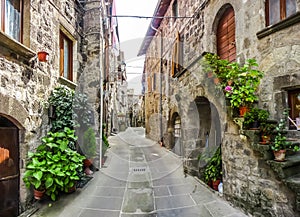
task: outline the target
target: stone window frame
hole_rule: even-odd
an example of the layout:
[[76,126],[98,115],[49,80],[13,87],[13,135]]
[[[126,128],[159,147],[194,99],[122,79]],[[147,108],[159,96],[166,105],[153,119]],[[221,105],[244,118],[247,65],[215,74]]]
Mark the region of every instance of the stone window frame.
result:
[[256,33],[258,39],[261,39],[267,36],[284,29],[294,25],[300,22],[300,11],[299,11],[294,14],[290,16],[283,20],[279,21],[279,22],[272,25],[268,26],[265,28]]
[[[59,57],[60,61],[59,67],[60,77],[63,77],[71,81],[73,81],[73,42],[64,32],[60,30],[59,37],[59,43],[60,53]],[[65,75],[65,63],[64,59],[65,55],[65,48],[67,45],[67,52],[66,54],[68,58],[67,65],[67,75]],[[64,43],[66,42],[67,44]]]
[[[274,23],[269,23],[271,22],[270,19],[271,14],[278,14],[279,16],[279,21],[281,21],[294,14],[296,11],[297,6],[296,5],[296,0],[292,0],[294,4],[295,8],[292,8],[295,10],[289,15],[287,15],[287,0],[279,0],[279,8],[276,8],[276,5],[272,10],[270,7],[270,0],[266,0],[265,3],[265,15],[266,26],[269,26],[274,24],[278,22],[274,21]],[[279,11],[276,11],[273,9],[279,9]],[[279,15],[278,13],[279,12]]]
[[[22,25],[20,41],[18,41],[14,39],[1,30],[0,31],[0,45],[4,49],[1,49],[0,54],[0,55],[5,57],[9,59],[15,59],[25,64],[30,65],[30,60],[31,62],[32,58],[36,56],[36,52],[30,49],[30,7],[29,0],[22,0],[22,22],[21,20]],[[2,14],[2,19],[0,20],[4,21],[4,14]]]
[[[296,108],[296,99],[298,95],[299,107],[300,105],[300,87],[297,88],[288,90],[287,89],[288,105],[289,109],[290,107],[289,115],[292,120],[296,123],[296,118],[300,118],[300,110],[299,108]],[[297,129],[291,122],[290,120],[289,123],[289,129]],[[296,110],[298,110],[299,112],[297,115]]]
[[[2,31],[8,35],[9,35],[6,31],[7,26],[4,24],[6,24],[6,20],[9,20],[9,18],[5,16],[6,10],[6,2],[9,0],[0,0],[0,27],[1,31]],[[20,17],[19,15],[20,20],[18,21],[20,21],[18,29],[19,31],[19,35],[18,33],[19,40],[10,35],[10,37],[17,41],[21,42],[22,44],[23,32],[22,34],[23,28],[23,0],[15,0],[14,4],[15,3],[18,3],[19,10]],[[14,9],[16,9],[16,5],[15,4],[13,5]],[[14,18],[14,25],[16,20]],[[13,15],[15,15],[14,13]]]
[[[300,84],[297,79],[293,79],[298,77],[295,73],[291,75],[286,75],[278,76],[274,77],[273,84],[273,94],[274,100],[276,103],[275,112],[275,116],[274,118],[279,120],[282,116],[283,111],[287,108],[289,108],[290,110],[290,93],[295,92],[293,91],[299,90],[300,92]],[[291,124],[290,120],[289,123],[286,127],[290,130],[294,130],[293,126],[291,127],[292,122]],[[291,110],[289,111],[289,115],[291,118]],[[288,84],[290,85],[285,85]]]
[[[61,24],[59,30],[58,44],[59,44],[58,50],[59,64],[59,82],[62,84],[67,86],[72,89],[75,89],[77,86],[76,82],[77,78],[77,73],[75,65],[76,61],[77,61],[75,53],[76,55],[77,51],[77,41],[76,39],[65,26]],[[61,34],[62,34],[72,42],[72,47],[70,48],[72,52],[72,56],[70,60],[72,71],[72,78],[71,80],[62,76],[61,65],[61,49],[60,51],[61,43],[60,45],[61,39]]]

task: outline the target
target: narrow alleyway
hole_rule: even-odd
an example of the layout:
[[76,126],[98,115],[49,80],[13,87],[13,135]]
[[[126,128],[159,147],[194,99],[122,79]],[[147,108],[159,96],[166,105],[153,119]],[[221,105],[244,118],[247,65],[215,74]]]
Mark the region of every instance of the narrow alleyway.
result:
[[107,159],[103,169],[93,174],[94,178],[83,188],[72,194],[60,199],[59,201],[43,208],[34,214],[35,217],[90,217],[94,216],[105,217],[157,217],[171,217],[175,216],[186,217],[219,217],[223,216],[232,217],[242,217],[246,215],[231,206],[193,177],[188,176],[184,176],[181,159],[171,152],[161,147],[155,142],[144,138],[144,128],[129,128],[124,132],[120,133],[116,136],[110,137],[110,143],[111,147],[107,153]]

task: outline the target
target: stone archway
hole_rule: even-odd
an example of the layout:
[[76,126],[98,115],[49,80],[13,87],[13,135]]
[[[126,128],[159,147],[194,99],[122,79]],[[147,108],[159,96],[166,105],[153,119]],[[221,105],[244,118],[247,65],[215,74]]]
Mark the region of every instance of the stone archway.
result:
[[184,155],[183,154],[183,152],[181,140],[181,119],[180,115],[176,112],[174,112],[171,119],[171,126],[169,129],[169,141],[170,143],[169,148],[176,154],[180,156]]
[[221,143],[221,124],[219,114],[216,106],[205,97],[203,96],[197,96],[194,101],[190,103],[187,116],[187,120],[182,130],[184,132],[183,144],[184,142],[184,153],[186,160],[187,158],[186,166],[190,173],[198,175],[199,169],[199,163],[198,156],[202,153],[207,149],[212,148],[217,148]]

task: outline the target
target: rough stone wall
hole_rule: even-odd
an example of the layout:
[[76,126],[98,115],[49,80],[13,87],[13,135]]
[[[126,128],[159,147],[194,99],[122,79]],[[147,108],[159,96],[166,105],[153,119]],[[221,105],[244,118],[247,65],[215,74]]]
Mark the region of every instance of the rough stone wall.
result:
[[251,142],[244,136],[228,133],[227,132],[222,147],[222,151],[223,169],[224,173],[223,178],[225,199],[226,198],[234,203],[233,204],[244,209],[245,210],[255,216],[273,217],[274,216],[298,216],[298,214],[293,211],[294,202],[295,198],[293,192],[281,181],[277,180],[276,175],[269,165],[267,165],[265,160],[263,160],[258,152],[255,152],[251,146]]
[[[299,23],[278,31],[259,39],[257,34],[265,28],[265,6],[263,1],[178,1],[179,7],[179,16],[191,16],[195,15],[195,19],[178,19],[174,20],[164,19],[159,29],[163,31],[164,41],[164,48],[163,59],[164,65],[163,72],[169,78],[162,81],[163,96],[167,98],[168,104],[163,106],[164,124],[168,126],[164,134],[168,141],[171,134],[168,129],[173,113],[178,111],[182,121],[182,145],[184,149],[185,165],[190,173],[197,174],[198,167],[196,158],[201,150],[201,142],[198,134],[201,127],[195,115],[188,111],[195,109],[191,107],[196,97],[203,96],[216,106],[220,117],[222,136],[222,150],[224,189],[225,198],[255,216],[298,216],[294,211],[295,195],[277,178],[263,159],[251,149],[250,140],[240,135],[238,125],[233,122],[231,109],[226,106],[224,98],[214,87],[211,81],[206,78],[200,63],[201,55],[204,52],[216,53],[216,30],[219,18],[229,5],[233,6],[235,13],[237,62],[244,63],[247,58],[255,58],[259,65],[259,69],[264,71],[265,75],[261,82],[259,93],[259,98],[258,106],[269,110],[272,118],[278,119],[283,109],[287,106],[286,97],[286,88],[299,87],[300,65],[299,50],[300,38]],[[170,77],[171,70],[172,50],[175,40],[176,30],[184,37],[184,44],[183,66],[187,70],[177,78]],[[159,39],[160,33],[158,33],[148,49],[145,70],[148,76],[159,71],[160,59],[154,57],[160,57],[160,43]],[[157,93],[145,93],[146,132],[150,138],[159,138],[159,130],[149,133],[149,119],[153,113],[159,113],[159,97]],[[171,7],[164,16],[172,16]],[[299,0],[296,8],[300,8]],[[194,65],[190,65],[193,61],[197,61]]]
[[17,59],[12,58],[4,54],[3,58],[0,58],[0,114],[4,114],[17,121],[21,130],[20,151],[21,168],[20,169],[20,199],[21,205],[20,210],[23,211],[28,202],[30,192],[25,187],[22,179],[26,162],[27,152],[32,151],[39,145],[41,137],[45,135],[49,129],[49,124],[47,108],[45,107],[45,103],[54,87],[59,84],[58,80],[59,76],[59,36],[60,28],[68,32],[74,41],[73,56],[74,63],[73,67],[74,77],[74,82],[76,82],[77,76],[80,72],[82,62],[80,54],[80,48],[82,33],[82,19],[83,7],[73,0],[65,1],[25,0],[24,3],[28,9],[25,23],[29,24],[28,29],[24,29],[24,44],[30,51],[37,52],[43,50],[49,52],[49,58],[48,62],[39,62],[34,58],[32,62],[25,64]]

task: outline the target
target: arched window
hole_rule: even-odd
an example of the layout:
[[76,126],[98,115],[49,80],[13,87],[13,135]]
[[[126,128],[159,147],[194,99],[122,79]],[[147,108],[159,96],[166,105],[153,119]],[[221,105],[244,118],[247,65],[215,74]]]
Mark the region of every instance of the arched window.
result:
[[218,57],[219,55],[221,59],[226,59],[230,61],[234,61],[236,58],[235,34],[235,16],[234,11],[232,7],[229,7],[223,14],[218,24],[217,29],[217,51]]
[[296,1],[294,0],[266,0],[266,7],[265,5],[266,13],[266,25],[268,26],[277,23],[282,20],[283,20],[293,14],[296,13]]

